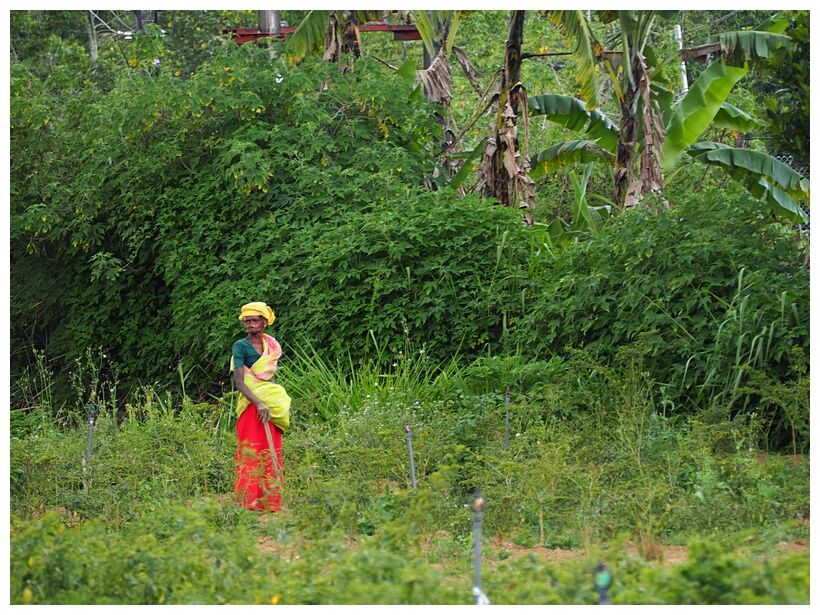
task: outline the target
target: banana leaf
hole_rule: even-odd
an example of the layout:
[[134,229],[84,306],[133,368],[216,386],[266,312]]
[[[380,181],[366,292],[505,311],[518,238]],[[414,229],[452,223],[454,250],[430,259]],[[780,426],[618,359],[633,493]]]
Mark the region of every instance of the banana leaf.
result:
[[720,108],[713,121],[712,125],[717,128],[730,130],[741,133],[748,132],[756,128],[761,123],[758,119],[742,110],[725,102]]
[[761,176],[756,183],[765,190],[764,196],[769,206],[775,214],[780,216],[796,224],[809,224],[809,216],[795,200]]
[[473,169],[472,161],[483,151],[486,139],[482,139],[474,150],[464,157],[464,161],[458,172],[454,175],[450,181],[450,187],[454,189],[459,187]]
[[759,31],[771,32],[781,34],[789,27],[789,19],[782,13],[778,12],[753,29]]
[[[418,31],[424,45],[431,57],[436,56],[435,43],[439,42],[443,44],[446,54],[450,54],[455,41],[456,33],[461,22],[475,10],[435,10],[430,12],[433,18],[433,22],[425,10],[419,10],[412,13]],[[438,37],[443,36],[445,29],[447,33],[446,40],[437,41]]]
[[796,200],[800,200],[810,204],[810,183],[804,177],[776,159],[766,154],[750,150],[730,147],[718,143],[702,142],[693,145],[687,151],[695,161],[720,167],[734,179],[746,187],[749,192],[758,198],[765,198],[774,212],[795,223],[808,223],[808,217]]
[[580,97],[586,101],[587,108],[594,109],[598,106],[598,84],[596,67],[602,47],[592,32],[585,15],[585,11],[579,10],[568,11],[560,10],[551,12],[550,21],[560,29],[565,38],[573,44],[573,53],[577,59],[578,70],[577,81],[580,87],[579,92]]
[[666,127],[666,135],[662,150],[662,168],[665,173],[669,173],[675,166],[683,152],[695,142],[712,122],[735,84],[748,72],[747,68],[729,67],[721,61],[711,63],[690,88],[687,93],[673,108],[671,117]]
[[727,32],[716,35],[707,40],[707,43],[716,42],[720,43],[724,61],[728,64],[735,67],[746,67],[749,62],[755,62],[768,59],[780,47],[789,47],[792,39],[785,35],[774,32],[767,32],[756,30],[749,31],[741,31]]
[[421,37],[424,46],[427,50],[431,57],[435,56],[435,30],[425,10],[413,11],[413,14],[416,27]]
[[547,94],[528,97],[528,112],[530,116],[537,115],[544,115],[551,121],[576,131],[583,132],[605,150],[614,151],[617,146],[619,128],[611,120],[598,110],[589,111],[582,100],[568,96]]
[[660,85],[652,80],[650,86],[653,101],[657,103],[660,109],[664,126],[668,125],[671,118],[675,102],[675,92]]
[[322,10],[310,10],[299,24],[296,29],[288,38],[286,47],[289,58],[293,61],[300,62],[313,47],[320,48],[324,45],[325,36],[328,25],[328,20],[332,11]]
[[532,179],[536,179],[555,169],[579,162],[604,162],[612,164],[615,158],[614,154],[601,148],[594,142],[587,140],[577,140],[557,144],[542,151],[530,158],[531,170],[529,174]]

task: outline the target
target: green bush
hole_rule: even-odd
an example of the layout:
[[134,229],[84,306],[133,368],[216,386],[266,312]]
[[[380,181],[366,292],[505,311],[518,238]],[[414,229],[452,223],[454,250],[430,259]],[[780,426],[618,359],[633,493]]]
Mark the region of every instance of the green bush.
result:
[[[527,249],[517,212],[447,190],[431,192],[424,183],[435,162],[435,140],[441,129],[411,81],[386,77],[384,65],[362,58],[353,72],[344,76],[326,62],[310,61],[295,68],[255,46],[225,46],[189,79],[126,73],[112,89],[87,106],[70,107],[48,135],[25,134],[41,143],[46,151],[13,158],[15,182],[12,221],[14,286],[22,294],[11,315],[15,338],[26,352],[25,339],[46,335],[63,402],[71,368],[87,349],[104,345],[106,380],[117,370],[121,390],[141,382],[173,383],[178,367],[187,373],[192,398],[226,381],[229,346],[242,331],[236,317],[243,302],[265,299],[278,313],[275,333],[286,346],[310,341],[332,361],[372,357],[371,331],[382,348],[398,351],[407,339],[439,362],[497,343],[507,324],[522,310],[517,277]],[[15,97],[15,123],[27,126],[32,109]],[[45,164],[63,180],[55,183],[34,171]],[[13,366],[18,371],[32,359],[21,352]]]
[[175,500],[226,493],[231,490],[234,478],[233,457],[237,440],[234,433],[225,434],[218,428],[219,414],[208,415],[201,405],[183,404],[182,408],[174,408],[169,400],[163,401],[154,396],[152,401],[144,403],[131,419],[119,426],[109,410],[101,412],[93,432],[92,457],[87,466],[83,465],[89,434],[87,427],[61,431],[52,427],[24,438],[13,437],[10,442],[10,497],[12,510],[27,515],[53,507],[59,507],[80,513],[84,519],[100,515],[115,524],[170,498]]
[[108,530],[98,522],[69,527],[53,512],[26,524],[16,521],[18,533],[13,537],[11,559],[14,563],[11,581],[12,604],[214,604],[268,602],[276,593],[274,579],[259,556],[253,536],[239,527],[229,534],[217,532],[213,518],[214,504],[199,511],[178,507],[164,506],[128,524],[119,533]]
[[[529,291],[532,301],[527,314],[517,322],[509,338],[509,348],[526,348],[531,357],[565,354],[567,348],[584,349],[608,364],[622,347],[640,341],[646,352],[645,367],[654,383],[653,395],[665,401],[672,412],[686,414],[719,407],[723,418],[754,411],[783,426],[783,410],[769,401],[755,408],[765,394],[750,395],[742,389],[752,368],[778,382],[794,382],[806,366],[806,354],[794,352],[792,348],[809,349],[809,271],[800,266],[798,248],[788,227],[771,219],[762,203],[736,191],[724,190],[696,194],[666,194],[673,208],[637,209],[620,216],[594,241],[573,245],[552,262],[544,262]],[[792,440],[790,430],[782,429],[768,433],[769,444],[777,448]]]

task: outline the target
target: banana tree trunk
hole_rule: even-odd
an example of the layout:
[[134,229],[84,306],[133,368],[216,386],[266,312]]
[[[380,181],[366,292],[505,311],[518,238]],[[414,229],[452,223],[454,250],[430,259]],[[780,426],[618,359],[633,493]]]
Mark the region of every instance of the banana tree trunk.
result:
[[[527,95],[523,85],[519,82],[525,11],[511,11],[508,38],[506,46],[504,70],[497,97],[497,112],[486,143],[480,173],[479,186],[483,186],[484,196],[496,198],[502,205],[521,208],[526,224],[531,225],[533,221],[535,183],[529,176],[529,167],[527,147]],[[519,147],[517,118],[520,111],[524,130],[524,151]]]
[[[663,189],[663,176],[660,164],[660,152],[663,144],[664,130],[659,110],[653,101],[648,73],[644,58],[640,53],[636,53],[629,66],[633,77],[625,85],[620,103],[622,119],[618,138],[614,177],[615,181],[615,201],[625,210],[637,205],[645,194]],[[637,165],[635,159],[640,128],[643,133],[643,148]],[[640,122],[635,112],[639,103],[641,107]]]

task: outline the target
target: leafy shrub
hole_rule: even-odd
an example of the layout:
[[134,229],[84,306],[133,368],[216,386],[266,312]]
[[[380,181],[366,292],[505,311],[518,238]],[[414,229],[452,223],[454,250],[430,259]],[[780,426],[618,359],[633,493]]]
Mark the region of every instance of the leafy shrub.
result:
[[[201,407],[186,405],[180,410],[154,397],[152,402],[141,405],[142,418],[134,417],[120,425],[110,413],[100,413],[93,434],[91,459],[85,468],[82,462],[86,452],[89,434],[88,427],[62,432],[52,427],[25,438],[12,437],[10,451],[11,489],[10,496],[13,510],[27,514],[57,506],[80,513],[84,517],[101,516],[113,522],[135,515],[171,497],[176,500],[225,493],[231,490],[234,478],[233,456],[236,444],[236,434],[222,435],[204,415]],[[133,500],[136,493],[140,501]]]
[[[436,136],[440,131],[430,106],[413,93],[412,80],[384,79],[384,66],[362,58],[348,76],[324,62],[307,62],[296,69],[257,46],[225,46],[195,74],[182,81],[167,73],[153,77],[128,72],[115,87],[88,106],[71,107],[42,144],[56,183],[31,171],[43,163],[39,157],[15,157],[15,177],[29,177],[13,198],[14,286],[39,307],[34,321],[21,303],[13,313],[16,335],[49,336],[48,356],[65,358],[54,365],[65,391],[68,367],[88,348],[104,342],[107,361],[118,368],[123,385],[135,387],[137,382],[171,383],[178,367],[188,372],[192,398],[225,380],[229,345],[241,331],[235,316],[241,303],[266,299],[277,311],[276,335],[287,345],[305,339],[321,349],[330,361],[357,361],[372,353],[370,330],[385,348],[398,351],[407,339],[438,361],[448,360],[461,349],[466,355],[497,341],[521,307],[517,286],[523,245],[520,218],[515,212],[446,190],[432,193],[424,186],[425,173],[434,165]],[[32,111],[21,102],[14,113],[21,117]],[[28,286],[37,281],[37,300],[29,298]],[[14,368],[19,369],[31,358],[20,357]]]
[[[10,597],[13,604],[466,604],[471,602],[469,573],[470,549],[460,558],[465,571],[452,570],[447,579],[426,560],[411,519],[425,510],[424,498],[405,499],[407,517],[383,523],[377,534],[360,538],[354,548],[334,536],[298,545],[298,557],[260,553],[253,535],[243,526],[219,529],[216,503],[200,503],[191,508],[165,505],[126,524],[116,532],[95,521],[79,524],[54,512],[28,522],[12,517]],[[699,538],[690,544],[688,561],[674,566],[659,566],[624,555],[623,542],[615,541],[604,553],[555,566],[530,555],[484,568],[481,587],[494,604],[595,604],[598,599],[589,577],[596,556],[610,565],[614,581],[610,591],[613,604],[808,604],[808,553],[763,560]]]
[[56,513],[52,512],[35,521],[24,524],[18,520],[12,543],[12,559],[14,563],[11,582],[12,604],[211,604],[268,602],[276,594],[274,580],[259,557],[252,534],[239,528],[228,534],[217,532],[213,517],[214,503],[198,511],[180,507],[164,506],[126,525],[121,532],[111,532],[95,522],[68,528]]
[[[531,291],[533,298],[528,314],[517,322],[509,340],[513,347],[527,348],[532,357],[564,353],[566,348],[583,348],[608,363],[622,346],[641,341],[647,348],[646,367],[656,385],[655,395],[662,396],[676,412],[685,414],[717,404],[725,408],[725,416],[754,409],[755,399],[739,394],[746,373],[751,367],[778,381],[789,382],[805,362],[805,356],[792,353],[792,347],[808,348],[809,271],[799,266],[798,250],[787,228],[769,218],[762,203],[728,190],[690,195],[666,195],[675,205],[670,209],[636,210],[618,217],[595,241],[574,245],[550,264],[546,264]],[[770,433],[773,446],[783,445],[782,435]]]
[[760,563],[750,561],[746,555],[702,539],[690,542],[687,561],[673,567],[640,567],[627,565],[623,582],[617,569],[614,575],[618,580],[613,588],[614,604],[790,604],[807,603],[809,582],[806,566],[808,554],[785,555],[774,565],[768,557]]

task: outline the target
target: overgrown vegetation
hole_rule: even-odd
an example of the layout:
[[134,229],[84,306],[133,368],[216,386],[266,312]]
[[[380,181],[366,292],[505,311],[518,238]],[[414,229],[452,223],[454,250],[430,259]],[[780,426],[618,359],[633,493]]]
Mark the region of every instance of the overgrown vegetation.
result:
[[[522,225],[521,213],[470,191],[471,165],[452,182],[449,168],[470,152],[442,156],[448,120],[468,127],[462,144],[471,151],[485,138],[479,93],[459,74],[450,108],[426,100],[414,82],[416,47],[386,43],[339,66],[309,56],[293,65],[281,44],[237,46],[218,36],[219,20],[249,26],[251,12],[174,12],[130,41],[114,40],[92,60],[85,52],[76,13],[16,12],[11,73],[11,406],[10,421],[11,599],[13,604],[455,604],[472,602],[472,502],[485,498],[483,588],[494,604],[592,604],[598,600],[589,575],[601,560],[613,569],[612,600],[621,604],[808,604],[808,552],[784,556],[777,543],[809,540],[810,365],[808,240],[751,188],[683,164],[661,192],[622,212],[607,195],[618,169],[586,160],[582,177],[569,167],[538,176],[533,226]],[[293,399],[291,427],[285,437],[285,510],[261,517],[232,503],[236,438],[227,349],[243,331],[236,318],[240,304],[263,299],[277,311],[272,332],[285,348],[278,377]],[[575,62],[549,53],[562,39],[541,14],[522,29],[540,48],[521,74],[528,84],[545,88],[544,110],[575,94]],[[808,43],[808,18],[800,11],[789,18],[796,49],[778,51],[756,69],[776,72],[783,104],[802,106],[804,61],[789,64]],[[478,67],[493,73],[502,64],[507,13],[478,13],[459,26]],[[740,112],[733,122],[755,126],[746,136],[712,128],[708,138],[720,144],[753,141],[762,154],[769,129],[778,142],[804,111],[796,108],[767,130]],[[531,129],[532,149],[567,140],[569,134],[533,117],[520,119],[521,136]],[[583,551],[584,557],[556,566],[503,546]],[[668,545],[689,546],[687,561],[668,567],[657,555]],[[732,104],[772,94],[759,84],[735,93]],[[405,424],[410,425],[418,489],[412,488]],[[672,53],[676,47],[667,31],[652,42]],[[54,32],[39,45],[31,40],[45,25]],[[88,409],[100,410],[91,437]],[[736,17],[743,26],[760,21],[756,15]],[[572,112],[589,119],[582,100]]]
[[[597,365],[582,351],[568,361],[543,363],[527,394],[514,393],[509,408],[509,446],[504,448],[504,394],[484,388],[488,372],[509,380],[519,369],[496,359],[480,361],[468,369],[443,373],[434,383],[425,373],[423,354],[405,358],[395,369],[360,368],[352,380],[314,355],[305,357],[281,376],[288,391],[326,390],[327,396],[295,396],[293,428],[285,437],[286,481],[284,513],[265,517],[237,507],[231,500],[235,438],[229,401],[197,405],[185,399],[160,398],[149,389],[120,426],[110,405],[103,408],[93,434],[93,455],[87,467],[80,463],[89,437],[85,427],[57,431],[46,415],[40,423],[13,424],[11,445],[12,603],[405,603],[470,603],[472,527],[470,505],[479,492],[486,500],[484,535],[491,542],[510,541],[520,547],[585,549],[589,557],[557,567],[526,558],[510,560],[507,549],[485,546],[484,589],[495,603],[590,604],[598,600],[588,575],[600,557],[614,570],[614,603],[800,603],[808,600],[808,553],[770,560],[778,541],[808,539],[809,465],[806,458],[759,455],[760,425],[749,419],[714,423],[670,418],[653,400],[639,352],[621,354],[611,369]],[[690,558],[668,569],[654,561],[661,545],[690,545]],[[404,422],[411,424],[418,489],[412,489]],[[624,549],[627,538],[636,543],[645,560],[633,560]],[[256,540],[277,545],[274,553],[259,552]]]
[[808,391],[809,271],[800,264],[800,249],[791,230],[771,219],[760,204],[726,188],[692,195],[673,194],[673,207],[624,214],[593,242],[577,243],[556,258],[546,249],[530,263],[534,271],[528,292],[532,298],[528,314],[516,323],[511,344],[536,356],[562,354],[566,348],[584,349],[607,363],[626,345],[639,344],[656,399],[663,399],[668,414],[676,415],[696,408],[711,416],[740,419],[752,413],[770,425],[768,442],[777,449],[793,441],[792,427],[797,427],[808,446],[808,404],[802,407],[801,418],[795,421],[783,413],[784,400],[771,405],[745,384],[752,370],[765,372],[773,380]]

